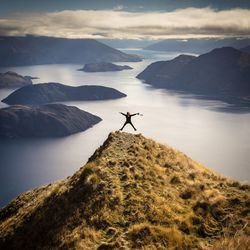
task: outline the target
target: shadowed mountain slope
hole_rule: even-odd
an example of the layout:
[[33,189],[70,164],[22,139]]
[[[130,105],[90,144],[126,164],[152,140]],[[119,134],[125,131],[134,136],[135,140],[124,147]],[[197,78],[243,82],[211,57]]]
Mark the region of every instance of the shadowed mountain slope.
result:
[[250,45],[247,46],[241,49],[244,53],[245,52],[250,53]]
[[7,249],[170,249],[203,249],[224,235],[233,236],[237,232],[250,236],[250,230],[250,212],[249,208],[250,192],[250,186],[226,178],[217,174],[191,159],[184,154],[170,147],[158,143],[139,134],[135,135],[120,132],[110,133],[108,138],[104,143],[90,158],[87,164],[73,175],[64,180],[35,189],[21,195],[0,211],[0,249]]
[[136,55],[129,55],[106,45],[93,39],[72,39],[48,37],[24,36],[26,37],[0,37],[0,57],[5,59],[0,61],[0,66],[4,67],[13,66],[38,65],[43,64],[58,64],[77,63],[81,64],[85,63],[106,61],[111,62],[134,62],[141,61],[140,57]]
[[222,48],[215,49],[208,53],[195,57],[184,55],[178,57],[172,60],[163,62],[157,62],[150,65],[141,73],[137,77],[154,86],[169,89],[178,90],[206,95],[229,96],[250,98],[250,56],[249,54],[230,47],[224,47]]
[[165,80],[165,81],[169,80],[171,81],[175,76],[176,78],[186,64],[187,65],[190,62],[195,58],[195,56],[185,55],[182,55],[178,56],[172,60],[168,61],[158,61],[151,64],[143,71],[138,75],[137,76],[138,79],[142,79],[149,83],[154,82],[155,78],[163,78],[161,82]]

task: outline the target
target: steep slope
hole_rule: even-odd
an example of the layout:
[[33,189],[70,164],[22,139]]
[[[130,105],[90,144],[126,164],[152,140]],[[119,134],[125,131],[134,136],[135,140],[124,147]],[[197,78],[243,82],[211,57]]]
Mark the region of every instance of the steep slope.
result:
[[[250,55],[239,50],[229,47],[222,47],[224,48],[215,49],[208,53],[195,57],[187,57],[190,58],[183,63],[177,61],[178,57],[170,61],[160,62],[160,67],[157,68],[155,64],[149,66],[140,74],[137,77],[146,81],[146,82],[155,86],[169,89],[187,91],[187,92],[212,95],[227,95],[243,97],[250,97]],[[151,74],[151,67],[156,68]]]
[[50,64],[73,63],[78,63],[82,64],[88,62],[95,62],[106,61],[110,62],[125,61],[137,62],[142,60],[136,55],[129,55],[95,40],[91,39],[69,39],[63,38],[43,37],[28,36],[24,37],[0,37],[0,57],[5,59],[0,61],[0,66],[6,67],[9,66],[22,66],[27,65]]
[[34,104],[42,104],[54,102],[72,101],[74,100],[78,101],[91,100],[103,100],[116,99],[121,98],[127,95],[113,88],[106,87],[102,86],[92,85],[86,85],[74,87],[58,83],[49,82],[51,83],[42,83],[29,86],[23,87],[15,91],[1,101],[8,104],[27,104],[25,105]]
[[217,239],[224,235],[233,236],[236,232],[250,236],[250,209],[250,187],[227,179],[215,173],[189,158],[180,152],[139,135],[116,132],[110,134],[108,138],[89,160],[87,164],[72,176],[66,179],[34,190],[21,195],[0,211],[0,249],[7,249],[170,249],[197,249],[212,244]]
[[31,107],[18,105],[0,109],[0,138],[32,137],[58,137],[65,136],[85,130],[89,128],[97,123],[101,121],[101,118],[85,111],[81,110],[76,107],[59,104],[49,104],[47,105],[43,105],[36,107]]
[[181,55],[169,61],[161,61],[155,62],[151,64],[142,72],[138,75],[137,76],[138,79],[142,79],[145,80],[150,83],[150,82],[154,82],[154,78],[162,78],[162,80],[158,82],[166,81],[170,80],[170,81],[175,77],[177,77],[185,65],[192,61],[195,57],[196,56],[185,55]]
[[11,88],[22,87],[27,85],[31,85],[32,83],[31,77],[23,76],[20,75],[14,72],[8,71],[9,72],[1,73],[0,74],[0,88]]

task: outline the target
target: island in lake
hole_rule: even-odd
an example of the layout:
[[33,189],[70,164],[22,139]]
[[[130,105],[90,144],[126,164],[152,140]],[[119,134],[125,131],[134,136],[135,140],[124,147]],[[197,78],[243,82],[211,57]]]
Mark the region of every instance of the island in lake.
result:
[[102,86],[90,85],[86,85],[75,87],[70,86],[57,83],[42,83],[33,85],[23,87],[13,92],[9,96],[2,100],[2,102],[12,105],[15,104],[34,105],[39,104],[44,104],[53,102],[74,101],[104,100],[115,99],[125,97],[127,95],[113,88],[106,87]]
[[32,79],[34,79],[33,77],[27,76],[23,76],[11,71],[7,71],[9,72],[1,73],[0,74],[0,88],[14,88],[21,87],[29,85],[33,84],[32,83]]
[[128,70],[133,69],[133,68],[127,65],[117,65],[112,63],[106,62],[101,62],[99,63],[91,63],[85,64],[83,68],[82,69],[78,69],[79,71],[90,72],[102,72],[117,71]]
[[211,96],[223,97],[228,96],[242,98],[245,100],[250,100],[250,54],[230,47],[225,47],[221,48],[215,49],[210,52],[197,57],[186,55],[181,55],[170,61],[161,61],[153,63],[136,77],[155,87],[177,90]]
[[7,108],[0,109],[0,138],[38,137],[60,137],[65,136],[82,131],[84,131],[89,128],[96,124],[102,120],[101,118],[85,111],[81,110],[76,107],[63,105],[64,104],[49,104],[36,107],[32,107],[19,105],[15,105]]

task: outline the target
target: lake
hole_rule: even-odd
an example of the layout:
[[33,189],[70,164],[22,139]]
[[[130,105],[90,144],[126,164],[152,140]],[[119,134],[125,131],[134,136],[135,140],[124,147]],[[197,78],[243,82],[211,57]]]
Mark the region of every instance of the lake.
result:
[[[159,89],[155,89],[134,77],[153,61],[171,59],[180,53],[163,53],[129,49],[125,52],[144,55],[145,59],[141,62],[131,63],[118,63],[122,65],[129,65],[134,69],[119,72],[87,73],[76,70],[84,65],[46,65],[4,68],[0,68],[0,72],[14,71],[23,75],[35,76],[41,78],[32,81],[36,83],[45,82],[58,82],[74,86],[87,84],[92,85],[101,85],[115,88],[127,94],[126,98],[116,100],[104,101],[68,102],[64,104],[76,106],[101,117],[103,121],[86,131],[63,138],[49,139],[26,139],[0,140],[0,206],[4,205],[19,194],[33,188],[71,175],[82,166],[107,137],[110,132],[120,129],[124,122],[124,117],[118,112],[141,112],[143,116],[133,116],[133,122],[139,133],[180,150],[194,159],[214,170],[225,175],[241,181],[250,181],[250,170],[249,166],[250,158],[250,113],[231,109],[230,105],[221,101],[209,100],[204,100],[191,95],[187,95]],[[13,90],[0,90],[0,96],[1,100]],[[123,131],[134,133],[132,127],[128,126]],[[0,107],[5,107],[5,103],[1,103]]]

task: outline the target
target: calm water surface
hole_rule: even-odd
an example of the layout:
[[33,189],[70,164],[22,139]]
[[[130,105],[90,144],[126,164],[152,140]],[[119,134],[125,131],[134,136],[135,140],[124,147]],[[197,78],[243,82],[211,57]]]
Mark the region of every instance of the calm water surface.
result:
[[[178,53],[158,54],[147,51],[132,50],[132,53],[143,54],[146,59],[142,62],[132,63],[125,63],[135,69],[119,72],[93,73],[86,73],[75,70],[84,65],[47,65],[23,67],[0,68],[0,72],[11,70],[21,74],[41,77],[33,83],[46,82],[58,82],[74,86],[86,84],[93,85],[100,85],[113,87],[127,94],[126,98],[108,101],[68,102],[64,104],[73,105],[102,117],[103,121],[87,131],[59,139],[34,139],[0,140],[0,206],[4,205],[19,194],[33,188],[71,175],[82,166],[93,153],[96,148],[101,145],[111,131],[118,130],[124,122],[124,117],[119,114],[120,111],[141,112],[144,116],[135,116],[133,121],[139,132],[146,136],[179,149],[194,159],[223,174],[239,180],[250,181],[250,113],[244,112],[230,112],[230,108],[225,102],[202,100],[191,96],[183,95],[164,90],[154,89],[134,77],[148,65],[155,60],[166,60],[175,57]],[[0,90],[1,100],[13,90]],[[134,133],[132,127],[127,126],[124,131]],[[7,106],[1,102],[0,107]]]

